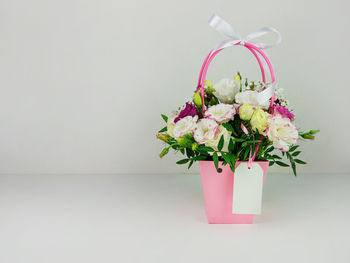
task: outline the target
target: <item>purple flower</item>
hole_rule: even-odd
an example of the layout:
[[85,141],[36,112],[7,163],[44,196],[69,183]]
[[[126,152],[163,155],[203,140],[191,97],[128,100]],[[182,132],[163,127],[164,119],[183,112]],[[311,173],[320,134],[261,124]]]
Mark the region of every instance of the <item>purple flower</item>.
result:
[[288,110],[288,109],[283,106],[279,105],[278,105],[274,107],[274,113],[278,113],[279,114],[283,117],[288,118],[292,121],[294,120],[295,115]]
[[198,115],[198,111],[195,105],[191,103],[187,102],[185,107],[176,118],[175,117],[174,123],[176,123],[180,120],[185,117],[190,116],[194,117],[194,116]]

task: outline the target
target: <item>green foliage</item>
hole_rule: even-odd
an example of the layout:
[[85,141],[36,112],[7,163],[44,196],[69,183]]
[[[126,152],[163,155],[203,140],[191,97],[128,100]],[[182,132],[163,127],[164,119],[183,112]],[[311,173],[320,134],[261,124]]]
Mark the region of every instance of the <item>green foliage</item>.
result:
[[161,115],[161,116],[166,123],[167,123],[168,119],[168,117],[166,115],[162,114]]
[[218,150],[221,151],[223,147],[224,143],[224,136],[222,135],[219,141],[218,146]]
[[200,145],[197,149],[198,151],[203,152],[213,152],[216,151],[212,148],[204,145]]
[[317,134],[320,130],[310,130],[310,131],[302,133],[299,133],[299,136],[304,139],[314,140],[315,138],[316,137],[313,135]]
[[167,127],[166,127],[162,128],[162,129],[157,132],[159,133],[166,132],[167,131]]
[[294,159],[295,162],[299,164],[307,164],[307,163],[299,159]]
[[289,167],[289,165],[283,162],[279,161],[275,161],[276,164],[283,167]]
[[235,143],[231,137],[229,143],[228,148],[229,152],[234,152],[235,148]]
[[176,164],[185,164],[191,160],[189,159],[184,159],[177,161]]

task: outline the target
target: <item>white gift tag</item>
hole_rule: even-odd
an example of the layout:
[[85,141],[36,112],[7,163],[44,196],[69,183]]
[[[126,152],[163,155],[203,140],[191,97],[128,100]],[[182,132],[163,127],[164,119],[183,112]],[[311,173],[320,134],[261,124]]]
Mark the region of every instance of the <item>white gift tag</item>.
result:
[[253,162],[252,168],[248,169],[248,163],[241,163],[236,169],[234,174],[233,197],[232,214],[260,214],[261,212],[262,193],[263,183],[263,170],[259,164]]

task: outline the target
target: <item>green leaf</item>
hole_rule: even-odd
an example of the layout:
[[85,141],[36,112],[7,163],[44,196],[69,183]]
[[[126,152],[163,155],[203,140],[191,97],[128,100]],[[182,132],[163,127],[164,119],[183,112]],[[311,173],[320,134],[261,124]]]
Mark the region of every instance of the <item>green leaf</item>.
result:
[[270,147],[264,152],[267,153],[268,153],[274,150],[274,147]]
[[299,159],[294,159],[295,162],[299,164],[307,164],[307,163]]
[[289,167],[289,165],[283,162],[279,161],[276,161],[274,162],[280,166],[285,167]]
[[214,152],[213,157],[214,164],[216,168],[217,171],[218,169],[218,156],[216,152]]
[[235,144],[233,140],[231,139],[230,139],[228,147],[228,150],[231,152],[233,152],[235,148]]
[[302,151],[297,151],[293,153],[292,154],[293,158],[294,157],[298,156],[301,152]]
[[232,133],[236,138],[238,135],[234,129],[234,128],[230,122],[226,122],[228,123],[222,123],[222,127],[223,125],[225,129],[232,132]]
[[166,115],[162,114],[161,115],[161,116],[166,123],[167,123],[168,119],[168,117]]
[[291,147],[289,151],[289,152],[293,152],[295,150],[299,147],[299,145],[295,145]]
[[191,167],[194,162],[195,161],[191,160],[188,166],[188,169],[192,168]]
[[296,166],[294,160],[291,164],[292,169],[295,176],[297,175],[296,170]]
[[238,142],[243,142],[246,140],[244,139],[238,138],[234,138],[233,141]]
[[157,132],[159,133],[166,132],[167,131],[167,127],[166,127],[162,128],[162,129]]
[[249,156],[250,148],[251,147],[246,147],[244,154],[243,160],[247,160]]
[[274,161],[270,161],[269,164],[269,166],[271,166],[275,164],[275,162]]
[[218,150],[221,151],[223,147],[224,143],[224,136],[222,135],[219,141],[218,146]]
[[197,149],[198,151],[213,152],[214,152],[214,149],[210,147],[202,145],[200,145]]
[[178,161],[177,160],[176,164],[184,164],[188,162],[190,160],[188,159],[183,159]]
[[222,153],[222,156],[226,163],[230,164],[231,160],[229,154],[224,153],[223,155]]
[[233,172],[235,171],[236,159],[236,155],[232,154],[229,154],[230,161],[229,164],[232,171]]
[[191,159],[194,161],[206,160],[208,157],[207,155],[199,155],[194,157]]
[[250,144],[254,143],[258,143],[262,141],[260,140],[250,140],[245,142],[246,143],[250,143]]
[[231,131],[235,131],[234,130],[231,124],[227,123],[222,123],[222,126],[227,130],[233,132]]
[[283,159],[281,157],[277,155],[276,155],[271,156],[275,159]]
[[194,151],[192,149],[186,148],[186,154],[188,158],[190,158],[194,156]]

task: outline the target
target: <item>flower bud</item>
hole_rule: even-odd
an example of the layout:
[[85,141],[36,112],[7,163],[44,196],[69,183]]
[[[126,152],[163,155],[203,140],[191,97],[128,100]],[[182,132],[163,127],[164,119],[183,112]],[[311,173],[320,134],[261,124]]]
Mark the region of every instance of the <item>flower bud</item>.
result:
[[212,88],[213,87],[213,83],[209,80],[205,80],[204,85],[205,86],[207,86],[207,88]]
[[199,93],[199,92],[195,93],[194,92],[193,100],[196,106],[198,107],[202,106],[202,99]]
[[312,134],[312,135],[317,133],[321,130],[310,130],[310,134]]
[[238,75],[234,76],[234,80],[239,81],[237,82],[241,82],[241,78],[240,75],[236,74]]
[[254,112],[254,110],[252,106],[248,104],[242,104],[244,105],[240,106],[239,111],[240,118],[243,120],[249,120],[251,119]]
[[305,134],[306,133],[300,135],[300,136],[305,139],[314,140],[315,138],[316,137],[312,135],[307,133]]
[[263,110],[258,108],[258,109],[255,110],[251,118],[250,122],[253,130],[258,130],[260,133],[264,132],[268,125],[267,119],[268,115],[268,113]]
[[198,144],[197,143],[193,143],[192,145],[192,149],[193,151],[197,150],[198,146]]
[[213,89],[213,84],[210,80],[206,80],[204,83],[204,86],[206,86],[205,91],[208,95],[210,95],[214,93],[215,91],[214,87]]
[[160,155],[160,159],[161,158],[166,155],[169,151],[169,148],[164,148],[160,154],[159,157]]
[[171,138],[168,134],[158,134],[156,135],[157,139],[159,139],[165,142],[170,142]]

